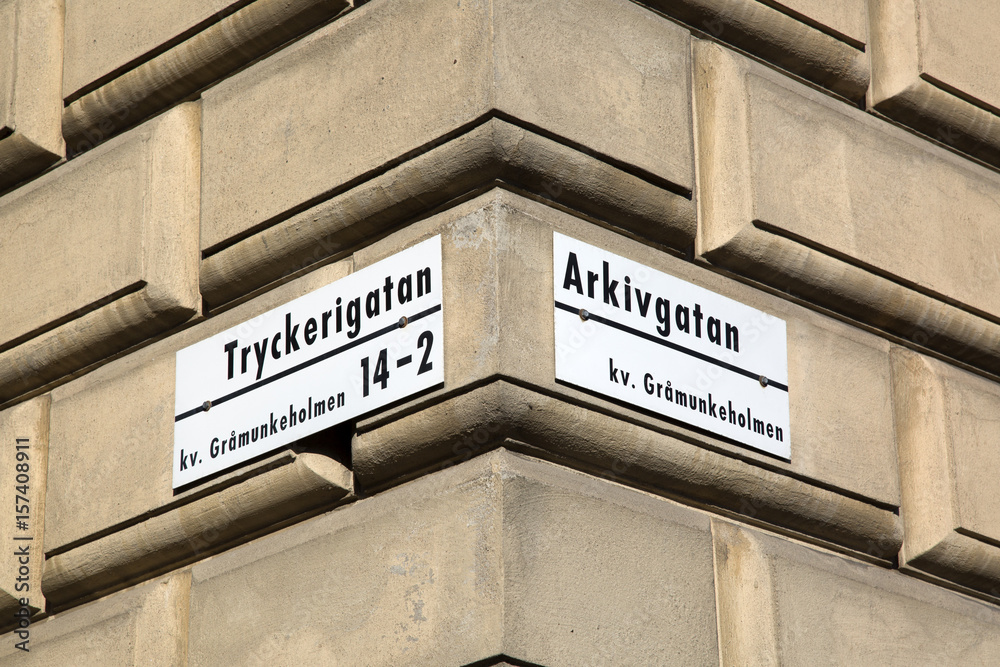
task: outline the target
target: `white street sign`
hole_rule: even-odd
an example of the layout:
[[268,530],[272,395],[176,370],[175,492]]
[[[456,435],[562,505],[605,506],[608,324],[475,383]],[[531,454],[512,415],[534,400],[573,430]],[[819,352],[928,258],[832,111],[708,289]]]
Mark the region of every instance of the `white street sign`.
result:
[[556,379],[643,410],[684,423],[788,460],[791,456],[786,326],[783,320],[648,267],[555,232],[553,246]]
[[176,365],[173,488],[183,486],[340,423],[443,383],[443,339],[441,237],[435,237],[212,337],[177,352]]

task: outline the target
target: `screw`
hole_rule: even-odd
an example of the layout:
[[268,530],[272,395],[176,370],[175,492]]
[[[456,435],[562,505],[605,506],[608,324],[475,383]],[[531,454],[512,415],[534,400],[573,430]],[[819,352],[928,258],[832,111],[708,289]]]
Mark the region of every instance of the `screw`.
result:
[[212,406],[211,400],[207,400],[203,403],[202,407],[205,412],[209,411]]
[[399,318],[398,324],[399,328],[403,328],[407,325],[408,321],[406,317],[404,316]]
[[767,377],[762,375],[759,377],[759,381],[762,387],[767,387],[769,383],[769,381]]
[[586,321],[590,318],[590,313],[585,309],[580,309],[579,311],[579,315],[581,319],[581,320]]

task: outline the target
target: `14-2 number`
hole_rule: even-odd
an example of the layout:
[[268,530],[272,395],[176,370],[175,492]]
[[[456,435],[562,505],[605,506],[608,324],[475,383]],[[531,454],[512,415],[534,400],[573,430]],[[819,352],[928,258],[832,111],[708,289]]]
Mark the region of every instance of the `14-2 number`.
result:
[[[371,370],[369,357],[361,358],[363,398],[369,395],[372,383],[379,385],[381,389],[385,389],[390,375],[387,349],[384,348],[378,352],[373,374]],[[417,347],[424,350],[423,356],[417,374],[422,374],[432,369],[432,363],[429,359],[433,342],[433,334],[429,331],[424,331],[419,335]]]

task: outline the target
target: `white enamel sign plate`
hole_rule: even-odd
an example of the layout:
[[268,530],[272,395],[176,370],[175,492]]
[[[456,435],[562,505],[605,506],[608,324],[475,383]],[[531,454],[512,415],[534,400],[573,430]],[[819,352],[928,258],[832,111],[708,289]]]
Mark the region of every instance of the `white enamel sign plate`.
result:
[[648,267],[555,232],[553,246],[555,311],[556,379],[718,435],[790,461],[791,454],[786,328],[785,321]]
[[441,266],[441,237],[437,236],[219,334],[177,352],[176,360],[173,488],[177,488],[322,430],[443,383]]

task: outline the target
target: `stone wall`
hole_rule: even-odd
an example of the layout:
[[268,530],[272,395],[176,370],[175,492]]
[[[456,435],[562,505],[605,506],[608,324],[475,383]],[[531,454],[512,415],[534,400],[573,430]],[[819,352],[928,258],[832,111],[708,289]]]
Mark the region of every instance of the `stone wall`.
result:
[[[654,664],[993,664],[1000,650],[1000,253],[1000,43],[994,38],[1000,7],[990,0],[370,0],[181,0],[0,0],[0,632],[0,665],[129,664],[585,665]],[[180,489],[172,489],[176,352],[439,234],[443,252],[444,384]],[[786,460],[555,380],[552,238],[557,231],[779,317],[787,323],[792,458]]]

